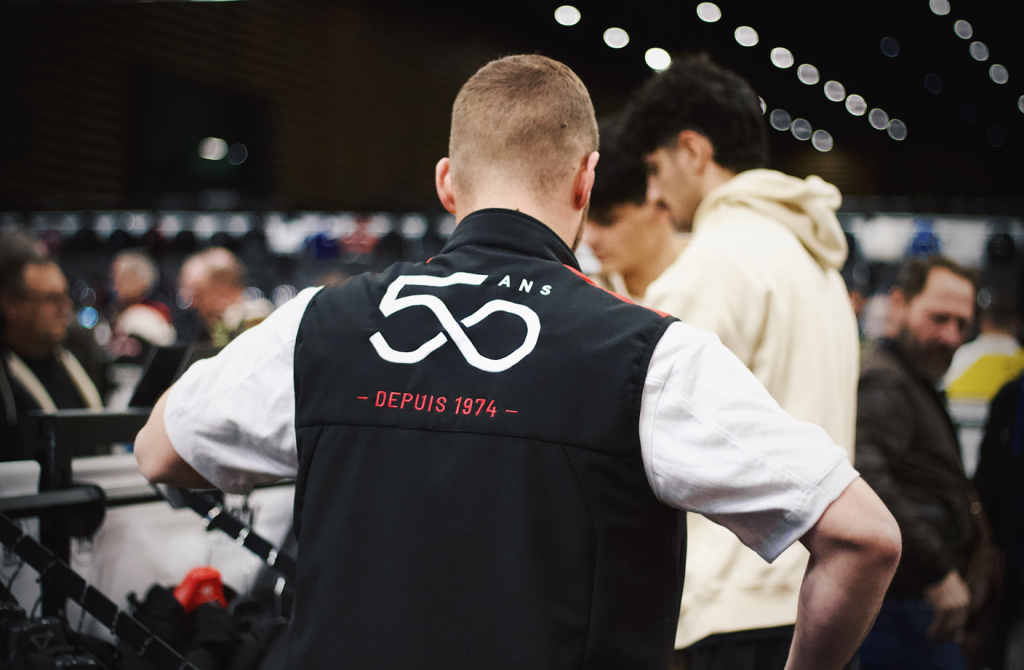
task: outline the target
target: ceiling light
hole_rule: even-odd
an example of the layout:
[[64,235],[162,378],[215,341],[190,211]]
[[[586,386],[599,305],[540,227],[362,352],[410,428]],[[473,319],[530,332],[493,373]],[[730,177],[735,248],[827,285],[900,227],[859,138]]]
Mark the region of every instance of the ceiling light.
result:
[[964,39],[969,39],[973,34],[973,30],[971,24],[964,20],[957,20],[954,25],[954,31],[959,38]]
[[669,68],[671,64],[671,57],[666,50],[659,48],[651,48],[646,51],[645,56],[645,61],[650,68],[656,71],[663,71]]
[[970,54],[976,61],[984,61],[988,59],[990,54],[988,47],[983,43],[979,41],[971,42],[969,49]]
[[897,119],[893,119],[888,123],[887,130],[890,137],[895,140],[900,141],[904,140],[907,136],[907,128],[904,122]]
[[948,0],[929,0],[929,6],[932,12],[937,15],[947,15],[950,11],[950,5]]
[[989,75],[993,82],[1000,84],[1005,84],[1008,80],[1008,73],[1007,68],[999,64],[993,64],[989,70]]
[[713,3],[709,2],[703,2],[697,5],[696,10],[699,18],[704,21],[712,23],[720,20],[722,16],[722,13],[719,7]]
[[581,18],[581,13],[576,7],[569,5],[564,5],[557,8],[554,15],[557,22],[564,26],[572,26],[577,24]]
[[818,130],[813,133],[811,140],[812,146],[817,150],[823,152],[827,152],[831,150],[834,144],[832,136],[826,131],[822,130]]
[[784,69],[791,67],[795,61],[792,53],[787,48],[777,47],[771,51],[771,62],[777,67]]
[[752,28],[748,26],[740,26],[734,33],[736,41],[741,45],[747,47],[752,47],[758,43],[758,36],[756,31]]
[[616,49],[622,48],[627,45],[629,41],[629,37],[625,30],[615,27],[613,27],[606,30],[604,34],[604,40],[607,45]]
[[769,116],[770,125],[777,130],[784,131],[788,130],[791,125],[791,118],[787,111],[779,109],[775,109]]
[[200,157],[205,159],[214,161],[223,159],[228,154],[228,146],[225,140],[213,137],[208,137],[200,141],[198,151]]
[[837,81],[828,81],[824,86],[824,91],[827,98],[832,101],[837,102],[843,101],[846,96],[845,89],[841,83]]
[[870,111],[868,115],[869,122],[872,127],[879,130],[882,130],[887,128],[889,121],[888,115],[882,110],[878,108],[875,108]]
[[232,165],[239,165],[245,161],[248,156],[248,151],[246,146],[241,143],[236,143],[230,147],[227,153],[227,160]]
[[888,37],[884,37],[880,43],[880,47],[883,54],[889,57],[896,57],[899,53],[899,44],[894,38]]
[[811,85],[818,83],[819,79],[819,72],[815,66],[807,64],[802,64],[797,71],[799,80],[804,84]]
[[793,121],[791,129],[791,132],[796,139],[803,141],[810,139],[812,135],[812,126],[806,119],[798,118]]
[[862,96],[854,94],[846,98],[846,108],[852,115],[861,116],[867,112],[866,102]]

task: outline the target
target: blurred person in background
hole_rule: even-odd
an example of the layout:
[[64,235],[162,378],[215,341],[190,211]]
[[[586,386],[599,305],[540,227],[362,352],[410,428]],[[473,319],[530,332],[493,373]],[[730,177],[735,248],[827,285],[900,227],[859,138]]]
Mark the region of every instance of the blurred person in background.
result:
[[863,670],[910,668],[964,669],[968,666],[955,639],[963,634],[969,616],[970,592],[964,577],[980,537],[979,509],[963,466],[957,435],[937,386],[971,327],[975,298],[974,277],[954,262],[941,256],[906,262],[891,293],[888,329],[862,367],[858,393],[856,467],[896,517],[903,535],[904,553],[879,615],[859,652]]
[[177,337],[169,307],[152,298],[159,282],[159,269],[150,254],[138,249],[125,249],[116,253],[109,269],[112,290],[111,337],[105,348],[111,364],[106,375],[112,388],[107,398],[107,406],[118,409],[126,408],[143,373],[142,369],[152,348],[173,345]]
[[1004,581],[986,649],[986,665],[992,670],[1018,670],[1024,667],[1024,395],[1023,391],[1024,377],[1018,377],[1003,386],[993,399],[981,447],[979,464],[973,481],[981,502],[991,523],[992,539],[1002,552],[1005,559]]
[[379,240],[378,236],[371,231],[372,218],[364,213],[356,216],[355,226],[355,230],[341,240],[346,253],[362,256],[367,256],[372,254]]
[[[687,248],[647,287],[643,303],[714,334],[748,367],[783,409],[797,419],[819,425],[852,459],[859,350],[858,327],[840,270],[847,256],[847,243],[835,214],[840,202],[839,190],[816,177],[799,179],[768,169],[768,137],[758,98],[745,80],[702,57],[675,59],[667,71],[653,76],[634,97],[627,110],[626,143],[643,158],[648,174],[647,200],[666,207],[677,229],[692,232]],[[808,552],[801,547],[791,547],[769,566],[725,530],[706,518],[690,514],[688,520],[690,551],[677,637],[678,662],[690,670],[783,669],[793,639],[802,577],[808,564]]]
[[979,336],[957,349],[944,380],[944,386],[951,401],[972,400],[988,403],[1007,382],[1019,375],[1024,368],[1024,351],[1017,338],[1020,324],[1016,308],[1016,297],[1009,291],[993,287],[984,287],[978,293],[978,310]]
[[52,260],[39,252],[31,239],[17,233],[0,234],[0,342],[3,364],[0,373],[0,460],[18,460],[31,458],[33,443],[30,438],[27,414],[29,410],[55,411],[59,409],[87,408],[100,409],[103,402],[95,386],[76,358],[63,345],[73,318],[72,302],[68,294],[68,283],[59,266]]
[[646,194],[647,187],[644,166],[639,157],[621,146],[621,121],[609,120],[600,125],[600,165],[596,171],[595,184],[583,239],[600,263],[602,271],[598,280],[604,287],[642,303],[648,286],[670,265],[676,260],[687,243],[676,231],[667,209],[660,203],[647,201]]
[[988,286],[978,290],[977,305],[979,332],[978,336],[958,349],[942,384],[948,397],[950,414],[957,425],[966,470],[969,476],[975,472],[985,423],[988,417],[989,404],[1000,389],[1024,370],[1024,350],[1017,339],[1019,328],[1016,297],[1012,291],[999,287]]
[[152,298],[159,281],[159,270],[153,258],[146,252],[133,249],[117,252],[111,265],[110,272],[113,294],[112,338],[107,348],[113,358],[141,359],[151,346],[169,346],[175,342],[176,336],[169,307]]
[[196,311],[206,328],[209,341],[216,346],[224,346],[240,333],[264,320],[273,310],[273,304],[264,298],[251,298],[245,295],[247,276],[247,269],[234,253],[223,247],[214,247],[191,255],[184,262],[179,274],[179,286],[187,305]]

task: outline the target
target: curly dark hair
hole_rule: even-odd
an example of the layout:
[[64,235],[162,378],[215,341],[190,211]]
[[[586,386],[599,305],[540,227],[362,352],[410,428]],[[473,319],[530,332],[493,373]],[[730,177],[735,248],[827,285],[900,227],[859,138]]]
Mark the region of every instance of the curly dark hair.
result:
[[678,134],[684,130],[693,130],[707,137],[714,148],[714,159],[717,164],[735,172],[766,167],[769,159],[768,136],[759,100],[747,81],[735,73],[713,63],[707,55],[677,57],[666,71],[654,75],[635,93],[626,110],[625,140],[633,150],[643,155],[673,144]]
[[623,144],[623,119],[618,116],[600,121],[600,159],[597,166],[595,180],[590,202],[590,219],[599,224],[610,223],[609,216],[611,210],[620,205],[627,204],[642,205],[646,199],[647,182],[644,165],[639,155],[626,149]]

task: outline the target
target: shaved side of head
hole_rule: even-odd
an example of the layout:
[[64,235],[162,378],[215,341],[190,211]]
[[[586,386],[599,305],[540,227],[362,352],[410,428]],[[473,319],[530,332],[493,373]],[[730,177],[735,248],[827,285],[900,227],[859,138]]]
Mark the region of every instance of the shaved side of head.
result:
[[449,148],[453,184],[459,192],[471,194],[481,187],[511,183],[542,196],[550,195],[564,182],[573,177],[581,161],[598,149],[598,128],[592,102],[584,84],[566,65],[540,55],[516,55],[493,61],[484,66],[464,84],[454,103]]

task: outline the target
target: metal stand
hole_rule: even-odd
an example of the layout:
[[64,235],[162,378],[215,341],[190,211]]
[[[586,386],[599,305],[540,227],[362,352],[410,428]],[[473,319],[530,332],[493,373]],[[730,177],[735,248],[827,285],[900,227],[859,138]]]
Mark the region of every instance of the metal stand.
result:
[[148,660],[159,670],[198,670],[160,638],[127,613],[119,609],[114,602],[92,587],[79,575],[44,546],[24,534],[20,527],[4,514],[0,513],[0,542],[8,546],[30,566],[39,573],[47,593],[60,592],[62,597],[70,597],[142,658]]

